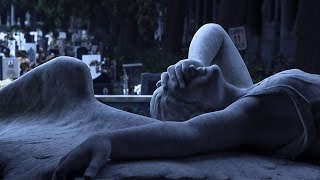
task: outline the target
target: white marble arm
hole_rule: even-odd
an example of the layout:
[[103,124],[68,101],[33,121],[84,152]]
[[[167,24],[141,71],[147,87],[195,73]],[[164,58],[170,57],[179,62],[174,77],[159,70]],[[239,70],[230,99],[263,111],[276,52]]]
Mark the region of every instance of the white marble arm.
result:
[[184,122],[157,122],[136,127],[98,134],[88,139],[73,150],[62,159],[54,175],[58,177],[63,177],[72,170],[86,169],[85,175],[92,178],[96,175],[99,169],[106,163],[108,158],[115,160],[123,159],[127,160],[132,159],[171,158],[184,157],[202,153],[206,153],[238,147],[242,145],[254,145],[260,149],[272,152],[289,142],[297,136],[298,126],[299,122],[292,122],[291,117],[285,118],[282,111],[276,111],[276,113],[270,113],[274,107],[279,110],[285,105],[288,105],[287,101],[283,101],[275,106],[273,98],[261,101],[258,97],[248,97],[240,99],[223,110],[200,115]]
[[204,114],[183,122],[164,122],[154,123],[133,128],[124,129],[105,135],[101,134],[101,139],[105,138],[110,139],[112,146],[111,155],[111,159],[130,159],[153,158],[160,158],[181,157],[188,156],[200,153],[207,153],[234,147],[244,144],[254,143],[254,139],[250,140],[252,129],[256,128],[255,124],[256,120],[253,113],[248,113],[252,107],[256,107],[259,100],[256,98],[247,98],[238,101],[223,110]]
[[[52,179],[64,179],[70,173],[75,170],[86,169],[84,175],[91,178],[95,177],[99,169],[107,162],[108,158],[113,160],[126,159],[124,160],[133,159],[168,158],[184,157],[200,153],[207,153],[213,151],[237,146],[241,144],[245,144],[242,132],[249,132],[244,129],[249,127],[240,125],[245,124],[240,117],[246,117],[236,113],[230,113],[227,111],[218,111],[196,117],[188,121],[182,122],[158,122],[131,128],[127,128],[110,132],[100,133],[92,136],[82,143],[61,159],[61,161],[54,174]],[[233,120],[235,116],[238,117],[238,121]]]
[[212,64],[215,64],[219,66],[227,82],[238,87],[242,88],[251,86],[253,83],[247,68],[241,56],[227,33],[221,26],[217,24],[211,23],[203,26],[196,32],[190,44],[189,49],[188,59],[191,59],[201,61],[204,65],[208,66]]

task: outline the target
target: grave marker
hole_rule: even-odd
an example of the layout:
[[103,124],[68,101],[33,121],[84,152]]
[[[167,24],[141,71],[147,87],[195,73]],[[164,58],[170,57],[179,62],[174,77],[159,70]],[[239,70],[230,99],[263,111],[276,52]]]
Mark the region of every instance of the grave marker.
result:
[[228,34],[238,50],[245,50],[247,47],[246,36],[246,32],[244,26],[238,26],[240,27],[229,28]]

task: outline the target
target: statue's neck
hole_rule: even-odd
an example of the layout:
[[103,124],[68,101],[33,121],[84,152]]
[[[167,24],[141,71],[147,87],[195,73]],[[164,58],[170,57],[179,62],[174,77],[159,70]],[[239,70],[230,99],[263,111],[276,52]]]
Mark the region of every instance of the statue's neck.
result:
[[249,89],[249,87],[247,88],[240,88],[235,86],[231,84],[226,82],[226,84],[224,90],[224,104],[225,107],[229,106],[231,104],[236,101],[247,93]]

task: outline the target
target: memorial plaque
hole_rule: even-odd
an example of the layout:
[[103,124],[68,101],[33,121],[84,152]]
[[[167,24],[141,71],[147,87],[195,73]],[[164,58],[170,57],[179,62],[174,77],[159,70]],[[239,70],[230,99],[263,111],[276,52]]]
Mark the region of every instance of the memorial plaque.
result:
[[19,71],[20,71],[19,63],[19,59],[17,58],[12,58],[14,57],[7,58],[0,56],[0,78],[1,80],[8,79],[15,79],[19,77],[20,75]]
[[245,50],[247,48],[246,35],[245,29],[244,26],[241,26],[239,27],[230,28],[228,32],[228,33],[233,42],[238,50]]

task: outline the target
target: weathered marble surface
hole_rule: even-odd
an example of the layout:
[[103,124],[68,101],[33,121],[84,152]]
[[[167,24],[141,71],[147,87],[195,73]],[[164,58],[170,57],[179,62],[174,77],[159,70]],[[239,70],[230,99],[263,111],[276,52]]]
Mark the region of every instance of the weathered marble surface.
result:
[[[98,132],[113,130],[156,122],[155,120],[145,117],[127,113],[105,105],[96,100],[93,94],[92,81],[86,65],[75,59],[62,57],[37,68],[4,88],[0,90],[0,178],[9,179],[49,179],[62,156],[78,145],[91,135]],[[134,179],[165,179],[273,179],[320,179],[320,167],[315,165],[253,154],[230,152],[210,155],[202,155],[181,159],[165,159],[122,162],[110,162],[99,174],[98,178],[115,179],[123,179],[127,178]]]

